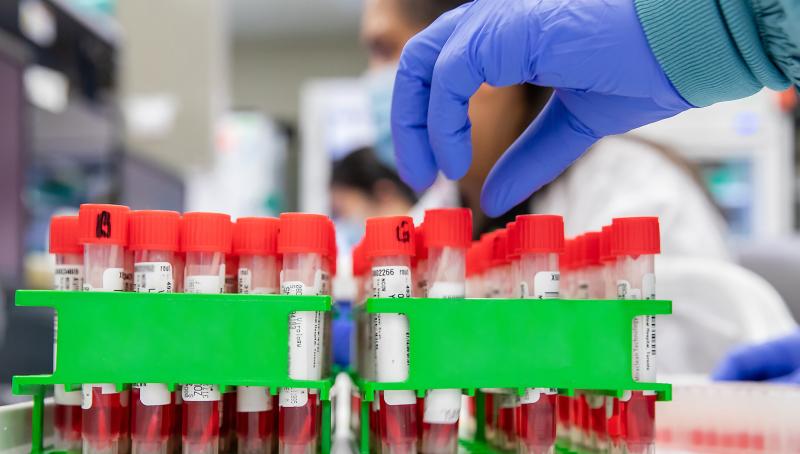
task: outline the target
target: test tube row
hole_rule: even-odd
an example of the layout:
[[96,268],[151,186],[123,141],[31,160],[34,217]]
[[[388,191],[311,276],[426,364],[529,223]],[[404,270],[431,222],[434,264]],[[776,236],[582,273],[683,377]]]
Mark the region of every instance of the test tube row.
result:
[[[657,217],[618,218],[598,232],[589,232],[565,242],[563,218],[552,215],[523,215],[502,229],[483,235],[479,241],[471,242],[471,213],[463,209],[427,210],[423,223],[415,227],[408,216],[368,219],[365,238],[353,251],[353,271],[358,289],[356,304],[363,303],[367,297],[498,298],[655,299],[654,256],[660,252],[660,237]],[[503,389],[486,389],[485,425],[487,441],[501,449],[536,454],[553,452],[557,438],[562,446],[598,452],[627,453],[654,453],[655,392],[627,391],[620,400],[582,389],[573,397],[559,396],[556,389],[528,389],[522,397]],[[416,403],[412,391],[386,391],[378,393],[369,413],[371,452],[389,453],[456,453],[459,427],[474,429],[474,406],[467,399],[469,412],[462,412],[460,390],[432,390]],[[378,381],[403,381],[408,374],[408,323],[403,316],[380,313],[357,325],[354,338],[356,367],[362,377]],[[637,317],[633,324],[633,378],[638,381],[655,382],[655,317]],[[351,428],[359,434],[359,412],[351,413]],[[360,408],[360,396],[356,390],[351,397],[351,408]]]
[[[239,218],[234,224],[228,215],[217,213],[180,213],[168,211],[133,211],[118,205],[82,204],[78,216],[57,216],[51,220],[50,251],[56,258],[54,289],[65,291],[108,291],[277,294],[294,295],[331,295],[330,282],[336,271],[336,249],[333,223],[324,215],[285,213],[279,218]],[[71,452],[98,453],[274,453],[316,453],[320,434],[321,407],[316,389],[281,389],[278,396],[272,396],[266,387],[242,386],[222,394],[217,384],[183,384],[180,391],[170,393],[166,384],[139,383],[120,393],[113,384],[84,384],[81,391],[69,391],[62,385],[55,386],[55,449]],[[291,379],[318,380],[329,373],[329,319],[317,312],[292,313],[289,365]]]

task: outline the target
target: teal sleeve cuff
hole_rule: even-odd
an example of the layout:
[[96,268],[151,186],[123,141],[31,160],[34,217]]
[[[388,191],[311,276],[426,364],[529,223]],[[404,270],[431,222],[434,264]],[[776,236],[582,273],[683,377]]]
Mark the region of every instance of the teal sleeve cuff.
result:
[[702,107],[719,102],[751,96],[765,86],[776,89],[787,88],[789,80],[773,62],[761,42],[759,24],[749,0],[636,0],[637,11],[651,48],[666,74],[681,95],[691,104]]
[[800,1],[794,0],[749,0],[753,10],[759,35],[763,46],[773,62],[790,81],[796,85],[800,85]]

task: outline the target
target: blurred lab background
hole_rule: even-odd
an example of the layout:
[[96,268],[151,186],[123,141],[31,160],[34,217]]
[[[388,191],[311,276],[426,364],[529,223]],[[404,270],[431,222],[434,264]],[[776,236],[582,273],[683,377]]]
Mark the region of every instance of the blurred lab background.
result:
[[[336,284],[337,299],[345,301],[353,294],[347,279],[350,247],[362,236],[364,216],[403,212],[426,196],[430,205],[441,204],[453,194],[413,194],[396,178],[385,128],[388,103],[381,78],[389,76],[367,64],[393,45],[379,40],[366,42],[361,35],[362,0],[0,0],[0,306],[0,404],[13,399],[6,385],[13,374],[47,373],[51,368],[52,312],[14,308],[13,291],[19,288],[49,288],[51,260],[47,252],[47,227],[52,214],[75,212],[83,202],[122,203],[136,209],[205,210],[229,212],[232,216],[273,215],[292,210],[333,214],[337,219],[342,276]],[[765,91],[753,97],[686,114],[640,131],[641,136],[668,146],[693,165],[728,225],[728,244],[740,264],[766,279],[783,299],[797,320],[800,315],[800,235],[800,169],[797,164],[800,117],[795,91],[780,93]],[[377,206],[368,206],[360,192],[374,192]]]

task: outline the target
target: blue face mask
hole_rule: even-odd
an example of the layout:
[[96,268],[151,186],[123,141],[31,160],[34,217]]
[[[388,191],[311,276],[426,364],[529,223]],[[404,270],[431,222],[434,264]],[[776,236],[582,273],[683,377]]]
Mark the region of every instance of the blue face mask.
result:
[[369,109],[372,117],[375,136],[374,148],[377,158],[384,164],[393,169],[396,168],[393,148],[391,128],[391,113],[392,95],[397,68],[395,65],[368,71],[363,77],[368,94]]

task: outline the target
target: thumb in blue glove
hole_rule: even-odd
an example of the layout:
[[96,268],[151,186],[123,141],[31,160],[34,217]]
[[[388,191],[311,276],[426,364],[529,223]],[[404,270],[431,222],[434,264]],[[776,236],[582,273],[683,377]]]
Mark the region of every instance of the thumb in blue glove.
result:
[[443,15],[429,27],[409,41],[402,54],[393,95],[392,122],[396,159],[401,177],[416,190],[422,190],[431,185],[440,169],[450,180],[464,177],[471,164],[471,125],[468,115],[469,99],[483,82],[498,87],[527,83],[556,88],[554,95],[540,115],[505,153],[490,172],[482,192],[482,208],[489,216],[498,216],[526,199],[534,192],[555,178],[601,137],[621,133],[674,115],[692,107],[678,93],[669,81],[651,52],[635,11],[633,0],[475,0]]
[[762,381],[785,382],[800,384],[800,330],[792,335],[758,345],[741,347],[731,352],[718,366],[712,377],[717,380],[734,381]]

